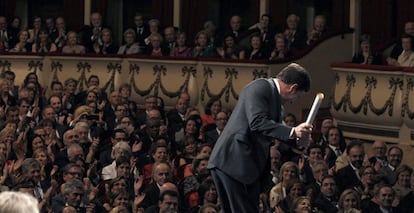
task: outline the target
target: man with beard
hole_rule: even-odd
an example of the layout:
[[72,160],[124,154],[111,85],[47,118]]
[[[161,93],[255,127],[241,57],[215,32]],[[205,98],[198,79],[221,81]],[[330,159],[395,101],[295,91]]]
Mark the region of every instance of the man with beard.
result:
[[359,187],[364,188],[362,183],[360,179],[359,170],[362,166],[364,157],[364,148],[362,144],[358,141],[353,141],[347,146],[346,151],[349,163],[347,166],[339,170],[338,169],[337,175],[339,182],[338,186],[340,186],[340,189],[343,190],[350,188]]
[[381,168],[377,171],[387,182],[389,184],[393,185],[396,181],[397,178],[396,169],[401,163],[403,156],[403,150],[397,146],[393,146],[389,148],[387,158],[389,162],[388,165],[385,166]]

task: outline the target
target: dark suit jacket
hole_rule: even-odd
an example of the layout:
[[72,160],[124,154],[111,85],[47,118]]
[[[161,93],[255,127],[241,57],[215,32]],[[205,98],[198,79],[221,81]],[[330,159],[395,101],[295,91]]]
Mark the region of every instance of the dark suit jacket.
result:
[[218,139],[211,155],[208,166],[209,169],[218,169],[229,176],[242,183],[249,184],[256,182],[265,170],[266,163],[269,159],[269,148],[272,142],[272,139],[276,138],[282,141],[286,141],[290,138],[291,127],[286,126],[281,123],[281,100],[276,86],[272,79],[259,79],[252,82],[245,87],[241,93],[237,104],[224,130]]
[[170,129],[174,131],[174,133],[180,131],[184,126],[185,121],[181,118],[177,109],[172,109],[167,113],[168,127]]
[[364,188],[362,183],[357,176],[351,165],[349,165],[337,171],[337,177],[338,185],[341,190],[349,189],[350,188],[359,187]]
[[153,205],[154,205],[158,204],[160,192],[160,190],[156,183],[154,182],[153,182],[145,189],[144,194],[145,192],[145,197],[143,201],[141,202],[140,207],[147,208]]
[[305,30],[297,29],[294,35],[294,39],[293,40],[290,44],[290,48],[293,49],[302,49],[306,46],[307,36],[307,32]]
[[338,208],[331,202],[325,197],[321,194],[314,202],[313,206],[325,213],[336,213],[338,212]]
[[204,142],[209,144],[213,146],[212,147],[214,146],[219,136],[219,135],[216,129],[212,129],[214,130],[207,131],[204,135]]

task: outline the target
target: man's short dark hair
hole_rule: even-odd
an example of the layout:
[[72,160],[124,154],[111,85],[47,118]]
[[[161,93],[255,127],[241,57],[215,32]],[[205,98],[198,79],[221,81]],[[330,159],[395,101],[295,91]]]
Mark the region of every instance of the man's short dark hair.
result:
[[298,86],[297,90],[302,91],[308,92],[310,89],[311,79],[309,74],[307,70],[298,64],[294,63],[291,63],[280,71],[280,73],[275,77],[277,78],[286,84],[298,84]]
[[51,84],[51,88],[52,90],[55,85],[59,85],[63,87],[63,84],[59,81],[52,81]]
[[7,77],[5,76],[7,75],[11,75],[12,76],[12,80],[14,80],[16,75],[15,74],[14,72],[10,70],[7,70],[3,72],[1,76],[3,78]]
[[346,150],[346,152],[349,156],[350,150],[354,147],[358,146],[362,148],[363,148],[363,143],[362,145],[361,141],[358,140],[354,140],[352,141],[347,145]]
[[168,195],[172,197],[177,197],[178,199],[178,193],[175,191],[169,190],[165,190],[167,191],[163,191],[160,195],[159,197],[159,201],[160,201],[162,202],[165,198],[166,195]]

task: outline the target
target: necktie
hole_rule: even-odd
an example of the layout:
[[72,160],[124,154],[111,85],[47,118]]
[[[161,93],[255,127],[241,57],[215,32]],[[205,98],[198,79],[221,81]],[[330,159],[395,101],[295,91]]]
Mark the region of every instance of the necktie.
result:
[[336,148],[335,151],[337,156],[340,156],[342,154],[340,148]]

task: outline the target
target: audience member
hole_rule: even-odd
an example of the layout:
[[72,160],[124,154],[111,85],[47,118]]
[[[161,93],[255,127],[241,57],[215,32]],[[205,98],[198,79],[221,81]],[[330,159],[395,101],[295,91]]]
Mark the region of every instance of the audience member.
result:
[[194,57],[211,57],[215,56],[215,52],[213,47],[210,43],[210,39],[209,34],[205,31],[200,31],[196,34],[195,39],[195,47],[193,48],[192,55]]
[[145,38],[147,38],[150,34],[149,28],[147,24],[144,22],[144,18],[142,14],[138,13],[134,15],[134,25],[133,29],[135,29],[136,35],[136,42],[141,45],[140,46],[141,49],[144,49],[145,45]]
[[[389,58],[397,60],[399,56],[403,52],[402,41],[400,40],[398,40],[395,44],[387,61],[391,59]],[[408,35],[413,38],[414,38],[414,22],[410,21],[409,21],[404,24],[404,33]],[[412,42],[412,49],[414,49],[414,42]]]
[[54,44],[49,36],[49,33],[47,29],[43,28],[42,28],[38,31],[36,43],[35,41],[32,46],[32,52],[35,53],[43,53],[56,52],[57,50],[57,48],[55,44]]
[[291,14],[287,16],[286,21],[286,28],[283,34],[287,41],[287,49],[299,49],[297,50],[303,49],[306,45],[307,38],[307,34],[305,30],[300,29],[299,26],[300,17],[295,14]]
[[414,66],[414,60],[413,43],[413,37],[407,34],[404,34],[401,38],[402,51],[401,53],[396,60],[392,58],[387,58],[387,61],[389,65],[397,66],[410,67]]
[[82,54],[86,53],[85,47],[82,45],[78,44],[77,32],[71,31],[67,33],[67,39],[68,37],[67,44],[63,47],[62,52],[62,53],[71,54]]
[[316,15],[314,18],[313,24],[313,28],[308,32],[308,37],[307,44],[311,44],[316,41],[320,39],[322,35],[326,33],[327,32],[326,25],[326,20],[325,16],[321,15]]
[[28,44],[29,33],[27,32],[29,31],[23,30],[17,34],[18,40],[18,41],[14,47],[9,50],[9,52],[32,52],[31,50],[32,46],[29,42]]
[[192,50],[191,48],[187,46],[186,41],[187,43],[187,38],[186,33],[182,32],[178,33],[175,47],[170,51],[170,56],[177,57],[191,57],[192,55]]
[[4,192],[0,193],[0,212],[21,213],[25,213],[29,212],[34,213],[39,213],[38,204],[37,200],[35,199],[30,195],[26,193],[20,192]]
[[370,39],[370,36],[366,35],[362,35],[361,37],[360,46],[359,52],[354,55],[352,59],[352,63],[365,64],[369,64],[378,65],[382,64],[382,58],[378,53],[373,51],[372,46]]
[[94,12],[90,15],[91,25],[89,26],[84,30],[81,43],[85,46],[87,52],[93,52],[93,46],[97,44],[102,44],[101,35],[104,28],[102,21],[102,16],[99,12]]
[[141,51],[139,44],[135,42],[136,35],[134,30],[130,28],[124,32],[124,37],[125,45],[121,46],[118,51],[117,54],[120,55],[128,55],[140,53]]

